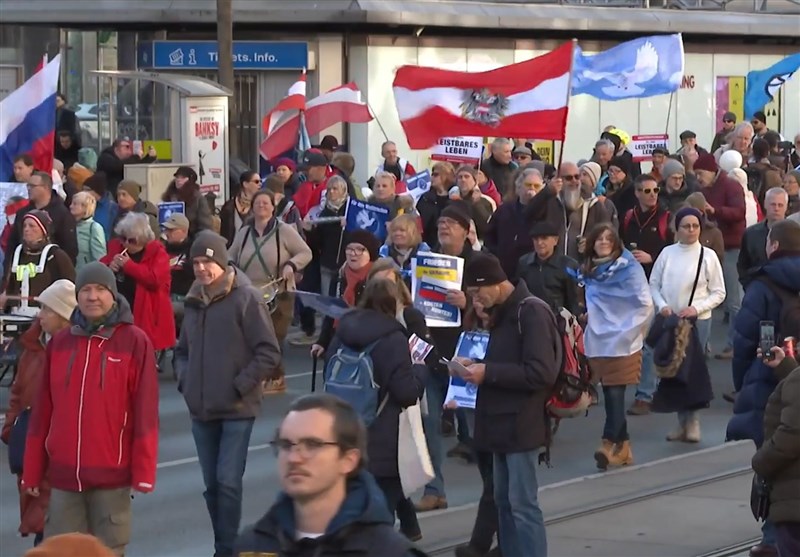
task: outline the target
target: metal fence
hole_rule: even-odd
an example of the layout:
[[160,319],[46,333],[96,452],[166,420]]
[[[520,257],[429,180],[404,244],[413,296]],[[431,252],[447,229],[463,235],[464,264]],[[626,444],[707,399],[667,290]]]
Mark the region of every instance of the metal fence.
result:
[[720,11],[744,13],[800,14],[800,0],[464,0],[462,1],[488,2],[512,4],[554,4],[568,6],[619,7],[650,9],[664,9],[714,11]]

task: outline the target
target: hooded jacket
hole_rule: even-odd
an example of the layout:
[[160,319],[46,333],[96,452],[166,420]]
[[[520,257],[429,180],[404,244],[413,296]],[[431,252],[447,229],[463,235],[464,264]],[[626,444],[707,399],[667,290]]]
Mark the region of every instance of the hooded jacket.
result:
[[708,217],[717,223],[723,235],[726,250],[737,249],[741,246],[741,242],[746,225],[746,209],[744,192],[740,184],[731,178],[724,171],[719,171],[714,184],[701,190],[705,196],[707,201],[714,209],[714,213]]
[[356,309],[343,315],[338,324],[335,335],[326,353],[330,356],[343,346],[360,351],[378,340],[373,352],[374,380],[379,387],[379,402],[388,396],[386,405],[370,426],[368,432],[368,470],[377,477],[395,478],[399,477],[397,456],[399,416],[402,409],[413,405],[423,396],[426,367],[412,364],[408,345],[408,341],[402,325],[396,318],[368,309]]
[[159,428],[158,400],[159,392],[154,350],[146,334],[133,324],[133,316],[126,300],[117,294],[116,304],[99,328],[90,325],[78,308],[71,317],[72,326],[56,334],[48,344],[41,384],[32,410],[26,444],[22,482],[25,487],[39,487],[47,470],[53,488],[74,492],[131,487],[142,492],[151,492],[155,486]]
[[289,557],[372,557],[378,555],[385,557],[424,557],[424,553],[414,549],[406,538],[394,530],[393,519],[386,506],[383,495],[372,476],[363,471],[347,481],[346,498],[321,538],[296,540],[297,528],[295,521],[293,501],[286,493],[279,493],[277,500],[265,515],[255,524],[244,529],[234,545],[234,556],[241,557],[248,555],[279,555]]
[[184,300],[185,312],[179,341],[175,350],[175,367],[178,378],[178,390],[182,393],[192,418],[202,421],[253,418],[259,414],[262,394],[261,383],[277,369],[281,357],[271,318],[260,291],[255,288],[245,274],[231,266],[218,283],[206,288],[195,281]]
[[[781,301],[778,295],[758,277],[765,276],[790,291],[800,292],[800,254],[780,255],[777,251],[762,268],[754,273],[733,324],[733,350],[732,371],[735,390],[739,392],[734,407],[734,414],[727,426],[727,440],[751,439],[760,447],[763,441],[763,430],[764,408],[777,383],[771,369],[756,356],[760,338],[760,320],[774,321],[778,330],[780,326]],[[776,330],[776,338],[782,335],[782,331]]]
[[533,243],[529,233],[530,227],[524,216],[524,206],[517,200],[501,205],[489,220],[484,238],[485,244],[489,251],[497,256],[503,269],[508,277],[515,276],[520,258],[533,251]]

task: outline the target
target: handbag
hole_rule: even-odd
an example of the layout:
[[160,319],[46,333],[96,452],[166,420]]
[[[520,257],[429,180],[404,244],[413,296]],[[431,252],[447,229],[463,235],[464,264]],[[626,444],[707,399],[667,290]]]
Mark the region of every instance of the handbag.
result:
[[426,437],[423,430],[420,406],[419,401],[415,405],[402,410],[399,416],[398,431],[398,469],[404,496],[408,497],[433,479],[434,475],[433,467],[427,447]]
[[751,512],[757,521],[766,521],[769,515],[770,503],[770,495],[771,487],[765,479],[757,474],[754,474],[751,490],[750,501]]
[[21,475],[23,471],[23,466],[27,433],[31,410],[27,407],[17,416],[11,428],[8,445],[8,453],[9,467],[12,474]]

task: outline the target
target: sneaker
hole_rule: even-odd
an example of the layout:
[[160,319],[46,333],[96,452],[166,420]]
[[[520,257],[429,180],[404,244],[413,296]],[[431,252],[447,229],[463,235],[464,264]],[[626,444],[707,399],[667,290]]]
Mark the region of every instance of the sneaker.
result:
[[715,355],[715,359],[720,360],[728,360],[732,359],[733,355],[733,351],[732,347],[727,347],[721,352]]
[[288,343],[292,346],[310,346],[316,343],[318,339],[318,335],[314,334],[310,335],[303,331],[298,331],[287,336]]
[[651,413],[651,403],[646,401],[640,400],[635,400],[633,405],[626,411],[626,414],[632,416],[638,416],[647,415]]
[[426,512],[439,509],[446,509],[448,505],[446,498],[429,494],[423,496],[419,502],[414,505],[417,512]]
[[279,378],[270,380],[267,380],[263,383],[262,390],[263,395],[281,394],[286,392],[286,387],[285,380],[284,376]]

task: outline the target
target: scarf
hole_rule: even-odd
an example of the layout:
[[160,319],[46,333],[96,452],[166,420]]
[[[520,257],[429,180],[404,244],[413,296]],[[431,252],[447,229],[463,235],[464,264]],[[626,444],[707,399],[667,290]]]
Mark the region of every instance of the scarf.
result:
[[344,205],[348,200],[348,196],[344,196],[339,202],[332,201],[327,195],[325,204],[327,208],[333,211],[338,213],[338,212]]
[[345,290],[342,294],[342,299],[346,302],[349,307],[354,307],[357,301],[356,298],[357,289],[359,285],[366,281],[368,275],[372,265],[372,261],[357,271],[352,269],[347,265],[345,265],[343,271],[346,284]]

